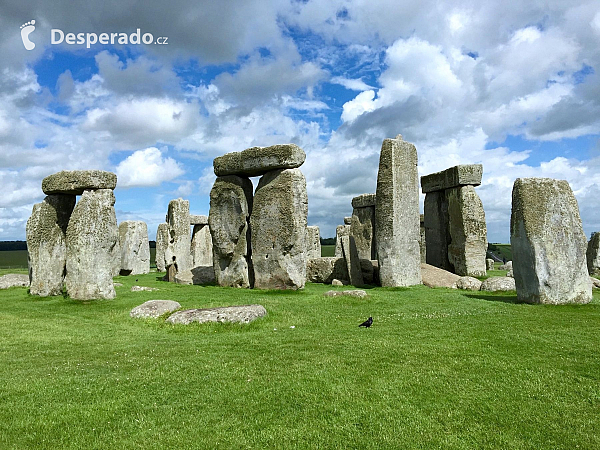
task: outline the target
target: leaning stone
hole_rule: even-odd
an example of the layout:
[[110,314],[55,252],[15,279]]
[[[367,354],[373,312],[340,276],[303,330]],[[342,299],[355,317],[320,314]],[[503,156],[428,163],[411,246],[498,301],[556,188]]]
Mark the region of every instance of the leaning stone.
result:
[[157,288],[153,288],[144,286],[139,286],[135,285],[137,286],[132,286],[130,290],[132,292],[139,292],[146,291],[150,292],[158,290]]
[[351,225],[341,225],[336,227],[336,241],[335,256],[339,258],[339,257],[343,257],[342,244],[342,240],[341,240],[343,236],[349,236],[351,231]]
[[588,273],[591,275],[600,274],[600,232],[596,232],[592,234],[592,235],[587,247],[586,255],[587,259]]
[[437,191],[441,191],[456,187],[471,185],[469,186],[477,186],[481,184],[483,169],[482,164],[470,164],[468,165],[458,165],[442,171],[421,177],[421,188],[423,193],[427,193]]
[[354,208],[375,207],[376,203],[376,194],[363,194],[353,198],[351,203]]
[[494,260],[490,258],[487,258],[486,261],[486,270],[494,270]]
[[86,190],[75,206],[68,224],[66,234],[66,275],[65,282],[68,294],[71,298],[80,300],[101,299],[111,299],[115,297],[115,293],[112,276],[114,258],[113,251],[118,242],[118,230],[114,206],[115,198],[112,190],[108,189],[93,190]]
[[208,225],[208,216],[204,215],[191,215],[190,213],[190,225]]
[[306,154],[301,148],[294,144],[282,144],[268,147],[253,147],[240,152],[236,152],[228,153],[223,156],[215,158],[213,162],[214,170],[215,175],[219,176],[234,175],[250,177],[263,175],[271,171],[285,169],[292,169],[300,167],[304,162],[306,158]]
[[213,284],[215,281],[214,266],[200,266],[189,270],[177,273],[174,278],[175,279],[175,283],[185,285],[198,285]]
[[307,226],[307,233],[306,242],[307,250],[306,248],[307,255],[307,259],[316,258],[321,258],[321,253],[320,232],[318,226]]
[[421,269],[422,283],[427,286],[433,288],[437,288],[439,287],[457,289],[457,284],[461,277],[457,275],[439,268],[426,264],[421,264]]
[[210,232],[210,228],[208,224],[202,225],[198,224],[194,226],[192,234],[191,250],[192,262],[193,267],[206,266],[213,266],[213,252],[212,237]]
[[377,203],[375,209],[375,228],[380,280],[383,287],[407,286],[421,284],[420,250],[418,173],[417,168],[417,152],[414,145],[403,140],[400,135],[395,139],[385,139],[382,144],[377,181]]
[[356,245],[359,258],[371,260],[377,258],[376,252],[375,229],[375,206],[368,206],[366,207],[354,208],[352,217],[352,221],[350,229],[350,234],[354,239]]
[[169,240],[165,255],[166,264],[175,263],[178,271],[188,270],[192,267],[191,254],[191,237],[190,226],[189,201],[178,198],[169,202],[167,217]]
[[189,324],[195,322],[200,323],[215,322],[224,323],[222,322],[248,323],[266,315],[268,311],[261,305],[246,305],[242,306],[236,306],[215,308],[203,309],[195,309],[180,311],[176,312],[166,319],[167,323],[178,324]]
[[44,296],[62,295],[65,273],[67,248],[66,243],[66,232],[68,223],[75,205],[76,197],[72,195],[55,194],[47,196],[42,203],[34,205],[32,213],[27,222],[26,228],[30,289],[30,294]]
[[252,234],[252,259],[255,279],[254,287],[258,289],[302,289],[306,281],[306,235],[308,204],[305,177],[299,169],[286,169],[266,173],[260,180],[255,192],[254,204],[250,219]]
[[249,263],[250,232],[248,220],[252,211],[253,199],[252,193],[253,189],[252,182],[247,178],[230,175],[217,178],[210,193],[210,201],[209,224],[213,246],[213,263],[217,285],[244,288],[249,288],[251,284],[252,268]]
[[344,217],[344,224],[347,225],[351,225],[352,221],[352,217]]
[[0,276],[0,289],[7,289],[13,287],[26,287],[30,285],[29,280],[29,276],[24,274],[7,274],[3,276]]
[[46,195],[56,194],[82,195],[85,190],[115,189],[117,182],[117,176],[113,173],[105,171],[95,170],[76,170],[74,171],[62,171],[44,178],[42,182],[42,190]]
[[361,265],[353,238],[350,236],[344,236],[342,239],[342,245],[344,257],[345,259],[351,285],[360,287],[364,285],[364,281],[362,275]]
[[180,308],[181,306],[178,302],[169,300],[150,300],[132,309],[130,313],[130,317],[135,318],[158,318],[164,314],[172,312]]
[[586,258],[587,240],[583,230],[577,201],[567,181],[544,178],[518,178],[514,184],[512,198],[511,231],[511,246],[513,257],[513,269],[518,299],[528,303],[558,304],[567,303],[587,303],[592,300],[592,295]]
[[326,297],[338,297],[345,296],[357,298],[362,298],[360,299],[367,297],[367,293],[363,290],[360,290],[356,289],[358,290],[354,290],[334,291],[335,290],[328,291],[323,295]]
[[155,261],[156,263],[157,271],[162,272],[166,270],[167,263],[166,262],[166,253],[168,245],[169,238],[168,225],[167,223],[160,223],[157,228],[156,241]]
[[320,257],[320,258],[307,259],[307,281],[315,283],[322,283],[327,284],[332,283],[334,279],[348,280],[349,278],[344,258],[328,257]]
[[515,278],[505,277],[490,277],[482,282],[480,290],[483,291],[512,291],[516,290],[515,282]]
[[142,221],[124,221],[119,224],[119,238],[121,253],[120,275],[133,275],[150,273],[150,252],[147,227],[146,223]]
[[481,288],[482,282],[476,278],[468,276],[460,277],[456,284],[457,289],[476,291],[479,291]]

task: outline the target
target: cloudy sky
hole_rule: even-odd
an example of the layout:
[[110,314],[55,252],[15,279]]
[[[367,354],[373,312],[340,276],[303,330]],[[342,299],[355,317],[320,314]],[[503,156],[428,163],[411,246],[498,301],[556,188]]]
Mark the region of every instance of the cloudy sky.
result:
[[[351,197],[374,191],[381,140],[401,134],[418,148],[420,176],[461,163],[483,163],[483,185],[477,190],[485,206],[490,242],[509,242],[510,192],[517,177],[542,176],[568,180],[578,198],[586,235],[600,228],[600,1],[463,1],[346,0],[144,1],[104,0],[77,7],[67,0],[0,0],[0,240],[25,239],[25,224],[34,203],[42,201],[41,178],[60,170],[105,169],[118,174],[117,220],[146,220],[152,239],[158,223],[163,221],[170,198],[189,198],[193,214],[208,214],[213,158],[230,151],[289,142],[299,144],[308,154],[302,169],[307,179],[309,199],[309,225],[320,225],[322,236],[328,237],[351,211]],[[134,33],[138,29],[155,37],[167,37],[167,44],[51,44],[51,29],[65,33]],[[22,43],[21,26],[35,19],[35,26],[29,37],[36,47],[29,52]]]

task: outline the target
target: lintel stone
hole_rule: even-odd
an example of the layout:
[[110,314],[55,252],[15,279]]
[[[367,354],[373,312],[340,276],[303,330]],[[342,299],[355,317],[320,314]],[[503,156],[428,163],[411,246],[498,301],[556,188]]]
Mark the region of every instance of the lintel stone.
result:
[[421,188],[423,193],[427,193],[437,191],[468,185],[477,186],[481,184],[483,169],[482,164],[469,164],[467,165],[458,165],[445,170],[421,177]]

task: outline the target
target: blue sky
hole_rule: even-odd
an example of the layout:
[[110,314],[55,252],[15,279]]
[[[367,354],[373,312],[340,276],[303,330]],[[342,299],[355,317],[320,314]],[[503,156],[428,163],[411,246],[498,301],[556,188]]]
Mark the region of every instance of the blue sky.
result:
[[[5,190],[0,202],[0,240],[25,239],[25,224],[34,203],[42,201],[41,179],[59,170],[102,169],[118,173],[117,218],[146,220],[152,239],[173,197],[189,198],[192,213],[208,214],[208,194],[214,178],[211,159],[226,152],[293,141],[308,153],[303,167],[309,195],[309,225],[320,225],[322,236],[334,236],[335,226],[351,213],[351,197],[375,190],[378,157],[382,139],[400,134],[417,146],[421,176],[461,163],[483,163],[483,185],[477,189],[484,204],[490,242],[508,242],[511,191],[515,178],[537,176],[568,179],[577,197],[586,234],[600,230],[600,212],[595,206],[600,193],[600,5],[595,1],[552,2],[509,5],[505,2],[374,1],[344,0],[322,1],[254,0],[143,2],[108,1],[78,9],[65,1],[8,1],[0,3],[0,180]],[[136,32],[168,37],[168,45],[51,45],[51,28],[73,33]],[[26,51],[21,38],[21,25],[34,19],[37,23],[29,36],[36,48]]]

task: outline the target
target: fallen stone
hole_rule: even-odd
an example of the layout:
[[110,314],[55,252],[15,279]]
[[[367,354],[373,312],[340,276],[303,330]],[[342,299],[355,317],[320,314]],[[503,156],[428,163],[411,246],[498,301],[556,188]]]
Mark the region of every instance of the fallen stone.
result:
[[353,208],[375,207],[376,203],[376,194],[363,194],[353,198],[351,202]]
[[253,147],[240,152],[233,152],[214,159],[213,163],[215,175],[219,176],[234,175],[250,177],[263,175],[271,171],[285,169],[292,169],[300,167],[304,162],[306,158],[306,154],[301,148],[294,144],[283,144],[267,147]]
[[66,234],[66,272],[65,283],[68,295],[72,298],[80,300],[103,299],[112,299],[116,295],[113,283],[114,249],[118,244],[118,229],[114,206],[115,198],[112,190],[108,189],[86,190],[75,206],[68,224]]
[[170,300],[150,300],[132,309],[130,313],[130,317],[135,318],[158,318],[164,314],[172,312],[180,308],[181,306],[178,302]]
[[318,226],[307,226],[306,244],[307,248],[306,251],[307,255],[307,259],[316,258],[321,258],[321,253],[320,232]]
[[202,225],[196,224],[193,229],[191,247],[192,263],[193,267],[206,266],[213,266],[213,250],[212,237],[210,232],[210,228],[208,224]]
[[46,195],[59,194],[82,195],[85,190],[92,190],[107,189],[114,190],[117,183],[117,176],[113,173],[105,171],[95,170],[77,170],[73,171],[62,171],[46,177],[42,182],[42,190]]
[[329,257],[307,259],[307,281],[315,283],[321,283],[328,284],[332,283],[334,279],[348,280],[349,276],[347,271],[345,258]]
[[493,259],[489,258],[487,258],[486,261],[486,270],[494,270],[494,263],[495,263]]
[[166,251],[168,246],[169,236],[168,228],[168,224],[164,223],[160,223],[157,228],[156,243],[155,259],[157,271],[162,272],[166,270],[167,263],[166,262]]
[[208,216],[204,215],[191,215],[190,213],[190,225],[208,225]]
[[349,236],[351,231],[351,225],[340,225],[336,227],[336,241],[335,256],[339,258],[343,256],[342,244],[342,240],[341,240],[343,236]]
[[326,297],[334,297],[345,296],[357,298],[362,298],[360,299],[367,297],[367,293],[363,290],[359,290],[357,289],[355,290],[336,291],[334,290],[328,291],[323,295]]
[[515,282],[514,278],[506,277],[490,277],[482,282],[480,290],[483,291],[512,291],[516,290]]
[[344,236],[342,239],[342,247],[350,282],[351,285],[359,287],[364,285],[360,261],[359,259],[354,240],[351,236]]
[[225,322],[248,323],[266,315],[268,311],[261,305],[247,305],[243,306],[236,306],[215,308],[203,309],[195,309],[180,311],[176,312],[166,319],[167,323],[178,324],[189,324],[195,322],[199,323],[216,322],[222,323]]
[[385,139],[382,144],[377,181],[375,216],[375,232],[381,285],[385,287],[406,286],[421,284],[419,213],[418,173],[417,168],[417,152],[414,145],[403,140],[400,135],[395,139]]
[[213,244],[213,263],[217,285],[242,288],[250,288],[253,272],[249,263],[250,231],[248,223],[253,204],[253,185],[249,179],[231,175],[217,178],[210,193],[209,225]]
[[463,290],[478,291],[481,289],[482,282],[476,278],[468,276],[464,276],[459,278],[459,279],[456,283],[456,287]]
[[56,194],[47,196],[42,203],[35,204],[26,225],[26,230],[30,288],[30,294],[41,296],[53,296],[62,294],[65,274],[66,260],[66,234],[67,226],[77,199],[74,195]]
[[252,237],[251,245],[254,274],[254,289],[303,289],[306,281],[306,234],[308,207],[308,201],[305,177],[299,169],[286,169],[266,173],[260,180],[255,192],[253,209],[250,218]]
[[192,268],[190,220],[189,209],[189,201],[178,198],[169,202],[167,217],[168,231],[168,244],[165,253],[165,265],[175,263],[178,271],[184,271]]
[[513,268],[518,300],[530,303],[555,304],[570,303],[588,303],[593,299],[586,258],[587,240],[583,230],[577,201],[567,181],[544,178],[518,178],[514,184],[512,198],[511,231],[511,247],[513,255]]
[[142,221],[129,221],[124,221],[119,224],[119,240],[121,253],[120,272],[121,275],[130,275],[145,274],[150,272],[150,252],[147,227],[146,223]]
[[442,171],[421,177],[421,188],[423,193],[427,193],[437,191],[441,191],[452,188],[464,186],[480,186],[484,167],[480,164],[470,164],[468,165],[458,165]]
[[7,289],[13,287],[26,287],[30,285],[29,280],[29,276],[24,274],[7,274],[0,277],[0,289]]
[[426,264],[421,264],[421,269],[422,283],[427,286],[433,288],[439,287],[456,289],[458,281],[461,277],[457,275],[439,268]]
[[591,275],[600,274],[600,232],[596,232],[592,234],[592,235],[587,247],[586,256],[588,269],[588,273]]
[[149,291],[150,292],[158,290],[157,288],[153,288],[144,286],[137,286],[137,285],[131,287],[130,291],[133,292]]
[[354,208],[351,223],[350,231],[349,235],[353,237],[356,245],[359,258],[371,260],[377,258],[376,252],[375,229],[375,207],[373,206]]
[[211,284],[215,283],[215,275],[213,266],[199,266],[192,269],[177,273],[174,278],[175,279],[175,283],[185,285],[200,285]]

